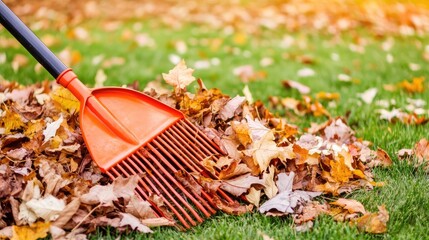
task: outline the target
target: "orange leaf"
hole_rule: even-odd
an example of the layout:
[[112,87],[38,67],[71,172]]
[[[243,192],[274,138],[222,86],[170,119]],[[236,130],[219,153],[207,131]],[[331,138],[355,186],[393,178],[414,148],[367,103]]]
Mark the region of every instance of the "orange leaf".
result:
[[403,89],[410,93],[416,93],[416,92],[420,93],[424,91],[423,81],[424,83],[424,77],[415,77],[417,78],[413,78],[412,82],[409,82],[405,80],[400,83],[399,86]]
[[354,223],[360,231],[364,231],[364,232],[380,234],[381,233],[385,233],[387,230],[387,223],[389,219],[389,214],[384,205],[380,206],[379,207],[379,212],[377,213],[368,213],[358,218],[354,221]]
[[336,181],[341,183],[345,183],[349,181],[349,179],[353,177],[353,174],[351,170],[345,165],[344,158],[340,157],[336,160],[330,160],[331,172],[330,170],[331,175],[334,179]]

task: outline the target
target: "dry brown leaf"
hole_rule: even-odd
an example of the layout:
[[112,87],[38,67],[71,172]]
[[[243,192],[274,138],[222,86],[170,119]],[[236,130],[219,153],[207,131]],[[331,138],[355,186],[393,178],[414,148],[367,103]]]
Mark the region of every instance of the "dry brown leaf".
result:
[[276,167],[273,165],[271,165],[268,169],[268,170],[263,173],[264,187],[264,192],[270,200],[272,198],[279,192],[274,180],[274,177],[276,173]]
[[154,211],[151,207],[151,205],[148,201],[144,201],[135,195],[133,196],[132,196],[130,200],[126,206],[126,212],[131,214],[141,220],[151,218],[156,218],[156,215]]
[[221,180],[229,179],[231,178],[245,174],[251,172],[251,171],[247,166],[246,164],[241,163],[240,164],[238,160],[233,160],[229,166],[223,169],[219,172],[218,177]]
[[339,206],[345,209],[346,210],[350,213],[360,213],[365,214],[366,212],[364,207],[361,203],[356,200],[352,199],[339,198],[339,199],[335,201],[330,203],[330,204]]
[[220,181],[221,185],[220,186],[222,189],[234,195],[235,196],[239,196],[247,192],[252,185],[264,185],[264,181],[258,177],[253,176],[252,177],[250,173],[248,173],[232,179]]
[[242,145],[246,147],[248,144],[252,143],[252,141],[249,125],[246,123],[241,123],[236,121],[232,121],[234,122],[231,122],[231,126],[234,131],[236,136],[238,140]]
[[358,218],[353,221],[353,224],[356,225],[359,230],[365,232],[379,234],[387,232],[387,223],[389,219],[389,214],[384,205],[378,207],[379,211],[378,213],[367,213],[361,217]]
[[54,226],[61,228],[69,222],[69,221],[77,211],[78,210],[80,206],[80,202],[79,198],[73,198],[71,202],[67,204],[63,210],[62,210],[60,215],[59,216],[52,224]]
[[175,173],[176,178],[180,181],[185,188],[186,188],[190,191],[199,195],[201,195],[203,189],[202,188],[198,183],[192,176],[192,175],[187,172],[183,170],[180,170]]
[[123,226],[129,226],[132,228],[130,229],[136,230],[140,232],[146,233],[150,233],[152,232],[148,227],[143,224],[142,223],[139,219],[132,215],[127,213],[120,213],[120,214],[122,218],[118,226],[122,227]]
[[217,197],[216,196],[213,200],[217,207],[217,208],[226,213],[233,215],[241,215],[252,211],[253,209],[253,205],[242,205],[236,201],[235,201],[232,203],[223,201]]
[[259,207],[260,200],[261,196],[261,190],[256,190],[256,188],[252,187],[249,189],[249,193],[246,195],[245,196],[247,201],[251,203],[257,207]]
[[378,159],[374,160],[374,164],[369,163],[368,166],[371,167],[380,165],[384,167],[387,167],[392,165],[393,163],[390,157],[386,151],[380,148],[377,148],[376,154]]
[[426,139],[420,139],[415,145],[413,151],[415,155],[419,161],[421,163],[425,161],[429,161],[429,141]]

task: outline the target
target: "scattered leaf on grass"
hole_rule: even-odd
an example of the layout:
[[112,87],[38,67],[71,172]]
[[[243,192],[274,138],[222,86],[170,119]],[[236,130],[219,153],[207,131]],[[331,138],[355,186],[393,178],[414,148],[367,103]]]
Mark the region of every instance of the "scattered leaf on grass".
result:
[[379,211],[378,213],[367,213],[353,221],[353,224],[356,225],[359,230],[365,232],[379,234],[387,232],[387,223],[389,219],[389,214],[384,205],[378,207]]

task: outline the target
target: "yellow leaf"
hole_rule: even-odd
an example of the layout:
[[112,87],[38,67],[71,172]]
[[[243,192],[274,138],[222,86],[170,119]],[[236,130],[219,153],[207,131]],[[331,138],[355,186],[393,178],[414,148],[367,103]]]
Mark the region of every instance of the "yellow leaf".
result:
[[340,94],[338,93],[331,93],[322,91],[322,92],[317,93],[316,95],[316,99],[327,100],[339,100],[340,98]]
[[32,137],[38,132],[42,131],[45,125],[44,121],[40,120],[36,120],[28,122],[27,127],[24,132],[25,135],[30,138],[34,138]]
[[80,104],[79,102],[73,94],[68,90],[62,87],[58,87],[55,91],[51,93],[51,97],[53,101],[60,105],[61,109],[70,113],[74,113],[79,111]]
[[50,226],[50,222],[37,222],[29,226],[13,226],[13,235],[12,240],[36,240],[40,238],[45,238],[48,234],[48,233]]
[[195,80],[195,78],[192,74],[194,70],[190,68],[187,67],[184,60],[182,60],[171,70],[170,70],[168,74],[163,73],[162,75],[165,81],[176,88],[183,89]]
[[9,110],[7,108],[5,115],[2,119],[3,123],[4,123],[5,131],[6,134],[11,133],[11,131],[19,129],[25,125],[22,120],[21,116],[17,113]]

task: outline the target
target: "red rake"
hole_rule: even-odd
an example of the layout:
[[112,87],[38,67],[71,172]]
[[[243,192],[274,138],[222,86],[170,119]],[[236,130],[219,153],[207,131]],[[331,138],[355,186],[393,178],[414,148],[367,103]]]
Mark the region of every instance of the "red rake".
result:
[[[202,165],[201,161],[208,157],[218,158],[222,153],[218,147],[191,123],[186,119],[182,113],[144,94],[130,89],[110,87],[105,88],[89,89],[79,80],[72,70],[66,67],[2,1],[0,1],[0,22],[44,67],[60,84],[72,92],[80,102],[80,112],[79,121],[83,137],[92,158],[102,170],[108,174],[112,179],[122,176],[127,177],[138,173],[141,177],[136,191],[141,198],[150,202],[158,216],[172,217],[178,220],[186,228],[193,226],[214,214],[217,208],[213,198],[219,198],[231,203],[232,199],[222,191],[212,194],[203,191],[199,192],[186,188],[177,175],[183,171],[187,173],[194,172],[213,177]],[[158,195],[163,201],[169,214],[160,209],[152,200],[154,195]]]

